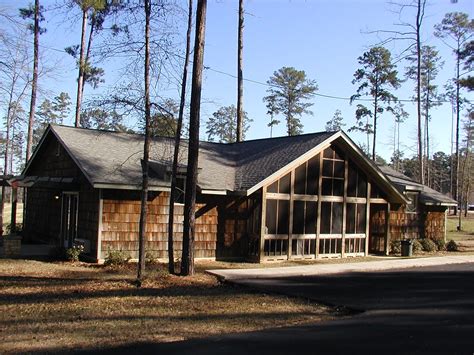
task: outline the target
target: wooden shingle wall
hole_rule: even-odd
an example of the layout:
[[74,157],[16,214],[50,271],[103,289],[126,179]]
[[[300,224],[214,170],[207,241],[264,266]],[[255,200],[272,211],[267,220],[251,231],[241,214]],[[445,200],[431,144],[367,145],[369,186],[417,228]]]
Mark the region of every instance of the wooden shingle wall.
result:
[[[133,258],[137,258],[140,208],[140,199],[110,199],[110,194],[103,201],[101,243],[102,252],[100,258],[104,259],[107,255],[109,250],[122,250]],[[150,200],[148,206],[148,214],[146,232],[146,251],[152,253],[155,258],[167,258],[167,248],[168,232],[167,234],[169,193],[163,192]],[[202,216],[196,219],[195,246],[195,258],[211,258],[215,257],[217,238],[217,209],[213,208]],[[175,205],[174,230],[174,241],[175,257],[181,257],[183,230],[183,205]],[[203,206],[198,204],[197,209]]]
[[425,237],[434,240],[444,239],[445,235],[445,211],[427,211],[424,223],[425,231]]

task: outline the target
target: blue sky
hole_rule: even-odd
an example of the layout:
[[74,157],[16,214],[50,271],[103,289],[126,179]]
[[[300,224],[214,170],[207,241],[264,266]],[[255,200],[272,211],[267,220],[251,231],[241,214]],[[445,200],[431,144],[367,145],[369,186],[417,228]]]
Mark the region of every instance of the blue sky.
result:
[[[317,81],[319,88],[318,94],[349,98],[355,92],[356,86],[351,84],[353,74],[358,67],[357,58],[372,45],[378,42],[377,36],[365,33],[371,30],[392,29],[399,16],[391,12],[387,2],[379,0],[311,0],[245,0],[244,58],[244,78],[249,79],[244,85],[244,108],[253,120],[247,139],[268,137],[270,133],[265,105],[262,101],[267,88],[264,84],[274,71],[284,66],[292,66],[307,73],[308,77]],[[236,74],[237,56],[237,0],[208,0],[205,58],[205,66],[209,68],[204,73],[201,136],[205,138],[205,120],[221,106],[236,104],[236,79],[231,76]],[[79,21],[61,25],[58,17],[47,22],[48,33],[40,37],[46,54],[58,69],[55,78],[45,82],[45,87],[55,94],[66,90],[75,101],[76,72],[71,57],[57,50],[79,42]],[[446,64],[437,80],[441,87],[454,72],[453,57],[449,49],[438,39],[433,36],[433,25],[440,22],[445,13],[456,11],[467,12],[472,19],[474,11],[474,0],[459,0],[456,5],[447,0],[431,0],[427,7],[422,39],[426,44],[435,45],[440,51]],[[355,107],[346,100],[332,99],[316,96],[312,110],[315,115],[302,117],[305,133],[321,131],[337,109],[341,109],[347,129],[355,123],[354,113]],[[451,106],[446,104],[433,111],[431,124],[433,151],[442,150],[449,153],[451,142]],[[384,113],[379,122],[377,145],[378,154],[389,160],[393,148],[393,117]],[[414,153],[416,130],[416,113],[414,104],[407,103],[405,107],[410,116],[402,128],[402,146],[407,157]],[[413,82],[407,82],[396,93],[400,99],[410,99],[413,94]],[[103,63],[107,73],[105,89],[114,82],[114,63]],[[0,7],[18,8],[26,5],[28,1],[0,0]],[[386,46],[395,54],[399,53],[407,44],[399,42]],[[274,136],[285,134],[285,124],[281,123],[274,131]],[[349,133],[356,142],[365,142],[365,136]],[[95,91],[86,87],[86,97],[100,93],[100,89]],[[177,90],[171,89],[165,95],[178,97]],[[401,62],[398,70],[403,73],[405,64]],[[51,5],[53,1],[43,1],[44,6]],[[408,12],[405,20],[413,20]]]

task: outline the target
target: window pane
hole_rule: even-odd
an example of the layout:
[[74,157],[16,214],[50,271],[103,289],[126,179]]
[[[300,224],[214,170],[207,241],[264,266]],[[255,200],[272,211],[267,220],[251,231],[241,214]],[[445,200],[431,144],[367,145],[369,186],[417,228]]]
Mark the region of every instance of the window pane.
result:
[[356,204],[351,203],[347,203],[346,216],[346,233],[355,233],[356,229],[355,223],[356,221]]
[[289,224],[289,201],[285,200],[278,200],[278,219],[277,234],[288,234],[289,230],[288,226]]
[[334,176],[333,175],[333,161],[331,160],[323,160],[323,173],[322,171],[323,176],[330,177]]
[[343,203],[333,203],[332,210],[332,234],[341,234],[342,232],[342,211]]
[[334,159],[344,160],[344,156],[343,151],[342,153],[339,149],[335,148],[334,149]]
[[304,219],[305,213],[304,208],[305,204],[304,201],[294,201],[293,218],[293,233],[298,234],[304,234]]
[[270,234],[276,234],[276,226],[277,206],[277,200],[266,200],[266,221],[267,233]]
[[322,195],[328,196],[332,195],[332,183],[333,179],[329,178],[323,178],[322,181]]
[[352,164],[349,164],[348,175],[348,179],[347,196],[352,197],[356,197],[357,195],[357,172]]
[[357,204],[357,210],[356,229],[356,233],[365,233],[366,231],[366,205],[364,204]]
[[305,184],[306,180],[306,163],[305,163],[301,165],[295,170],[295,178],[294,193],[297,194],[305,194],[306,192]]
[[329,148],[325,149],[323,153],[323,157],[326,158],[332,159],[334,156],[334,152],[332,148],[330,146]]
[[305,224],[305,234],[315,234],[316,232],[317,207],[317,203],[315,202],[309,201],[307,202],[306,203]]
[[277,193],[278,191],[278,181],[275,181],[275,182],[268,186],[267,188],[267,192],[273,193]]
[[321,218],[320,233],[325,234],[330,234],[331,230],[331,203],[329,202],[322,202],[321,205]]
[[335,161],[334,164],[334,177],[344,178],[345,163],[342,161]]
[[358,176],[358,191],[357,196],[360,197],[366,197],[367,193],[367,181],[365,175],[363,174],[359,171]]
[[344,190],[344,181],[342,180],[338,180],[334,179],[333,182],[333,195],[336,196],[343,196]]
[[288,174],[281,178],[279,182],[279,193],[283,193],[288,194],[290,193],[290,173],[288,173]]
[[317,195],[318,193],[319,177],[319,153],[317,156],[313,158],[308,161],[307,180],[307,189],[306,193],[309,195]]

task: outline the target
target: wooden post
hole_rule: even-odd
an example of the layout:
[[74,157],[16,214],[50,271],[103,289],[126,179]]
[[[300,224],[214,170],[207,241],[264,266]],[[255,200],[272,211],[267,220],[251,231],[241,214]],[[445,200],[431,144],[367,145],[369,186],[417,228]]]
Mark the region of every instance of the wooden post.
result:
[[389,256],[390,247],[389,249],[390,237],[390,204],[391,203],[387,202],[387,208],[385,212],[385,240],[384,251],[385,255]]
[[15,234],[16,232],[16,222],[17,202],[17,187],[12,186],[11,193],[11,223],[10,234]]
[[346,228],[347,206],[347,198],[348,176],[348,160],[349,159],[345,158],[344,178],[344,182],[343,203],[343,213],[342,228],[342,232],[341,253],[341,257],[345,257],[345,240]]
[[319,165],[318,189],[318,206],[317,213],[316,234],[316,253],[315,257],[318,258],[319,256],[320,233],[321,223],[321,211],[322,181],[322,176],[323,154],[323,150],[320,154]]
[[449,208],[445,210],[444,223],[444,240],[446,244],[447,241],[446,239],[447,235],[447,220],[448,212]]
[[102,248],[101,243],[101,241],[103,225],[102,217],[103,219],[103,204],[102,193],[102,189],[99,189],[99,202],[98,219],[97,240],[97,248],[96,246],[97,252],[97,260],[98,262],[101,258]]
[[266,215],[266,187],[262,187],[261,192],[262,199],[261,208],[261,218],[260,239],[260,245],[259,258],[259,262],[263,262],[262,261],[264,257],[264,245],[265,241]]
[[289,215],[289,221],[288,226],[289,224],[288,237],[288,244],[287,251],[288,259],[290,259],[292,255],[292,236],[293,224],[294,194],[294,192],[295,170],[292,170],[290,176],[290,199],[289,204],[290,202]]
[[371,189],[371,185],[370,181],[367,181],[367,189],[366,210],[366,229],[365,234],[366,232],[365,245],[365,256],[367,256],[369,252],[370,235],[370,201]]

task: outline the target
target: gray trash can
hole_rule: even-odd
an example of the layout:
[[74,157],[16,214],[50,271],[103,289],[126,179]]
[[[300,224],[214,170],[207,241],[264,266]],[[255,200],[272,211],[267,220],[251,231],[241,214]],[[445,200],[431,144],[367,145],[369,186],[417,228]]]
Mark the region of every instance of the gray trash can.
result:
[[413,252],[413,243],[411,239],[406,239],[408,240],[402,240],[401,243],[401,256],[410,257],[412,256]]

